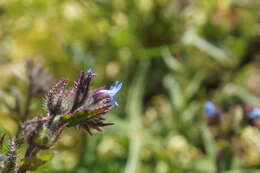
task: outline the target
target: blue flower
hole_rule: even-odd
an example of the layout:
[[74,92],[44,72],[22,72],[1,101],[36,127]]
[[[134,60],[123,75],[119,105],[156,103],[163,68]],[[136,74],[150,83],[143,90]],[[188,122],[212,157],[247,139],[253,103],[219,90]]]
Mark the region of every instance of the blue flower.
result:
[[214,103],[210,101],[207,101],[204,105],[204,110],[205,114],[209,117],[212,117],[218,113],[217,109]]
[[114,98],[114,97],[121,88],[122,87],[122,83],[120,83],[117,81],[115,85],[110,87],[109,89],[99,89],[95,92],[93,96],[95,100],[97,100],[105,98],[109,98],[111,104],[118,106],[118,104]]
[[108,91],[109,97],[110,95],[110,100],[111,104],[113,104],[117,106],[118,106],[118,104],[114,98],[114,97],[119,90],[121,89],[122,85],[122,83],[120,83],[117,81],[115,85],[110,87],[110,89]]
[[248,113],[248,117],[254,119],[260,118],[260,108],[254,108]]

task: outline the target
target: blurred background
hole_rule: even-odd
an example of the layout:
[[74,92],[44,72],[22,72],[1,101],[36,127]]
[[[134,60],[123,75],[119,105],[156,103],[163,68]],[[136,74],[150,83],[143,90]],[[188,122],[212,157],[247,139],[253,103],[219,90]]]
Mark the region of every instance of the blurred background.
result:
[[[70,129],[65,132],[54,149],[56,154],[52,161],[39,169],[37,173],[139,173],[204,173],[220,172],[231,173],[251,173],[260,171],[260,133],[257,128],[245,123],[233,127],[234,135],[227,140],[219,139],[214,134],[215,129],[208,125],[207,118],[203,111],[204,101],[212,100],[229,114],[241,115],[241,108],[234,105],[238,101],[248,105],[260,106],[260,0],[94,0],[0,0],[0,85],[1,95],[10,103],[16,102],[12,96],[14,87],[25,88],[25,60],[29,58],[44,66],[53,77],[53,81],[40,82],[42,86],[48,87],[62,77],[70,79],[71,84],[80,71],[90,68],[97,74],[91,87],[110,86],[118,80],[123,82],[123,86],[117,97],[119,106],[113,108],[106,119],[116,124],[106,128],[104,132],[90,136],[78,129]],[[17,131],[17,124],[11,112],[1,103],[0,110],[0,129],[13,136]],[[30,116],[32,117],[45,112],[42,105],[44,93],[32,101]],[[234,104],[232,111],[225,109]],[[223,160],[222,167],[218,163],[218,159]]]

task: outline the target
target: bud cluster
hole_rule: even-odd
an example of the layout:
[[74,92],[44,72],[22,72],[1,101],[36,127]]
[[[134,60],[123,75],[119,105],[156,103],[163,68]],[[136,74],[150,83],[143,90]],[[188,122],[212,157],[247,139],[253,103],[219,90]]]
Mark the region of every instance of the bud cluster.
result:
[[[12,139],[9,146],[10,150],[5,154],[3,154],[3,160],[0,166],[0,172],[11,172],[24,173],[29,170],[33,170],[45,162],[42,161],[37,158],[38,151],[49,149],[56,143],[65,128],[77,126],[85,130],[88,134],[93,135],[93,130],[102,131],[105,126],[111,125],[114,123],[106,123],[104,115],[111,110],[114,105],[118,105],[114,98],[115,94],[121,89],[122,83],[116,82],[116,86],[113,86],[109,89],[100,88],[95,90],[90,90],[90,86],[91,80],[96,76],[90,69],[86,72],[80,72],[79,76],[71,89],[67,89],[68,85],[68,80],[63,79],[57,82],[48,92],[44,103],[47,110],[47,115],[39,115],[34,119],[25,121],[22,125],[18,137]],[[18,159],[16,156],[16,140],[27,144],[27,149],[23,158]],[[39,69],[35,73],[29,72],[27,73],[32,74],[31,78],[34,78],[33,74],[38,75]],[[4,142],[4,136],[2,136],[0,140],[1,144]],[[30,61],[27,65],[30,65]]]
[[90,69],[87,73],[81,72],[78,78],[74,83],[73,89],[66,89],[68,81],[64,79],[61,80],[49,90],[45,102],[48,112],[48,116],[38,116],[37,119],[31,120],[24,123],[23,128],[24,135],[28,144],[42,149],[46,149],[52,146],[57,140],[63,131],[66,127],[77,126],[81,127],[87,131],[88,133],[92,135],[92,128],[102,132],[102,127],[109,125],[112,125],[112,123],[104,123],[105,119],[103,116],[117,103],[114,99],[115,94],[120,90],[122,84],[117,84],[109,90],[103,89],[98,89],[90,92],[90,85],[91,79],[96,76]]

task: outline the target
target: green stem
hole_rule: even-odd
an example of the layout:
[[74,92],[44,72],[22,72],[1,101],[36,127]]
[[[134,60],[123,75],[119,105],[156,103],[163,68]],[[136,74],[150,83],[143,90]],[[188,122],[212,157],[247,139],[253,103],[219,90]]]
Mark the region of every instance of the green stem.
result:
[[80,151],[79,160],[77,164],[71,172],[76,173],[78,172],[83,165],[85,165],[85,157],[87,150],[87,146],[86,148],[87,142],[87,135],[85,134],[83,134],[82,138],[81,147]]
[[142,115],[143,94],[145,79],[145,75],[147,72],[149,66],[149,62],[145,61],[139,64],[139,67],[137,72],[136,77],[130,90],[128,97],[127,106],[128,104],[127,111],[128,115],[130,118],[130,124],[132,129],[129,137],[130,139],[130,144],[129,155],[124,173],[137,173],[139,168],[140,158],[140,152],[142,148],[143,143],[142,138],[143,138]]

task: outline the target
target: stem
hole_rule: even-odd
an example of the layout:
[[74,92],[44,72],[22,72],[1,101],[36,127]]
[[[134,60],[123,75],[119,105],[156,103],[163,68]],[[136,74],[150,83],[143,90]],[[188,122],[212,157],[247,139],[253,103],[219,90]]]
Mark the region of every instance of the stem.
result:
[[129,121],[131,128],[131,132],[129,137],[130,143],[129,154],[127,160],[127,162],[125,168],[124,173],[134,173],[139,172],[141,159],[140,158],[141,152],[143,145],[143,130],[142,122],[143,120],[141,115],[142,115],[143,94],[142,94],[145,87],[145,76],[148,70],[149,66],[149,62],[150,61],[140,62],[139,67],[132,85],[128,94],[127,107],[127,112],[130,118]]
[[26,100],[24,113],[22,114],[21,119],[23,123],[26,119],[27,119],[29,111],[30,103],[31,105],[32,93],[32,79],[29,79],[29,83],[28,87]]
[[25,122],[27,119],[29,112],[29,110],[31,102],[32,96],[33,96],[32,91],[33,87],[32,80],[33,79],[29,78],[29,84],[27,90],[27,95],[25,103],[24,107],[25,106],[24,112],[21,111],[20,115],[20,119],[21,123],[19,123],[17,135],[16,135],[17,137],[20,136],[21,130],[22,129],[21,124]]
[[[24,160],[26,157],[27,159],[31,157],[33,157],[38,153],[39,149],[35,147],[31,146],[30,145],[25,154]],[[17,172],[18,173],[26,173],[27,171],[28,165],[29,167],[28,163],[26,163],[20,167]]]
[[84,164],[86,164],[85,156],[87,152],[87,147],[88,149],[87,144],[87,135],[84,133],[82,137],[82,142],[81,146],[82,144],[80,151],[81,151],[80,153],[79,160],[77,164],[74,168],[72,172],[77,173]]

